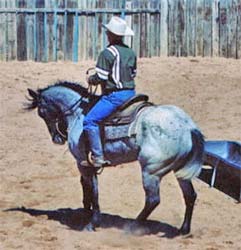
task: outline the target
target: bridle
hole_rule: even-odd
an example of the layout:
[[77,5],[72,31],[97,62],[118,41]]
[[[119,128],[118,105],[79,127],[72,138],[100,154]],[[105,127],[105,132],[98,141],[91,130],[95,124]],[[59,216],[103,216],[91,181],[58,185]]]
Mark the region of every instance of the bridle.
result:
[[56,109],[54,117],[49,117],[47,120],[55,125],[56,130],[63,139],[67,140],[67,138],[68,132],[61,129],[61,124],[65,123],[66,119],[66,117],[71,115],[76,111],[79,106],[79,105],[84,97],[82,96],[75,102],[69,107],[67,107],[67,109],[63,111],[59,109],[59,107],[51,100],[45,100],[47,99],[43,96],[42,95],[43,100],[47,103],[52,103],[50,104],[54,107],[55,111]]
[[[56,110],[56,115],[54,118],[48,119],[51,122],[55,124],[56,131],[58,132],[60,136],[67,140],[68,132],[61,129],[61,123],[65,122],[67,116],[69,116],[73,114],[77,109],[85,96],[82,95],[80,98],[69,107],[67,107],[67,109],[63,111],[62,110],[60,111],[59,107],[51,100],[46,100],[46,98],[44,96],[42,97],[46,103],[50,103],[54,106],[57,111]],[[93,87],[92,85],[88,83],[88,85],[87,92],[88,92],[90,96],[96,94],[97,88],[99,86],[95,86],[94,90],[91,88]],[[86,79],[88,79],[89,73],[90,71],[96,69],[94,68],[89,68],[86,72]]]

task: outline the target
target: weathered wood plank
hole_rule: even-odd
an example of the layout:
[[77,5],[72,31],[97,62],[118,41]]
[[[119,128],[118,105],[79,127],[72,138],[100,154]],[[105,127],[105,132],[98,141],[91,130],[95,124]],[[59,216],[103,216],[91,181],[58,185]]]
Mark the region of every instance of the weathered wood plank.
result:
[[196,7],[196,55],[199,56],[203,56],[203,49],[204,43],[203,45],[204,37],[204,0],[197,0]]
[[178,56],[180,56],[180,33],[181,35],[179,19],[179,14],[178,10],[179,0],[178,1],[174,1],[173,18],[173,43],[174,41],[173,48],[173,55]]
[[[132,15],[127,15],[126,13],[121,16],[125,15],[124,16],[125,21],[126,20],[128,26],[132,28]],[[130,47],[132,47],[132,43],[133,39],[132,37],[125,37],[124,41],[126,45],[127,44]],[[132,8],[132,2],[130,1],[125,1],[125,11],[127,10],[131,10]]]
[[[36,37],[37,51],[35,60],[38,61],[45,61],[45,29],[44,31],[45,25],[44,27],[45,14],[43,13],[38,13],[37,11],[36,16]],[[44,0],[39,0],[37,1],[36,2],[36,8],[43,8],[45,7],[45,3]]]
[[78,14],[77,11],[74,17],[73,35],[73,54],[72,58],[74,62],[77,62],[78,60],[78,52],[79,36],[79,25]]
[[[33,60],[35,59],[34,46],[34,34],[35,36],[34,29],[34,14],[30,13],[26,14],[26,24],[25,22],[26,28],[26,36],[27,56],[27,60]],[[35,9],[35,1],[32,1],[28,0],[27,3],[27,8],[31,9]]]
[[[196,0],[189,0],[188,7],[187,7],[189,11],[188,12],[188,35],[187,33],[188,38],[188,42],[187,55],[190,56],[196,56],[196,45],[195,47],[196,41],[196,7],[197,3]],[[211,28],[211,23],[210,21],[210,27],[208,28]]]
[[[64,14],[64,56],[65,60],[72,60],[73,56],[73,30],[74,18],[74,14],[72,13],[68,13],[67,9]],[[64,5],[66,9],[67,8],[75,8],[76,6],[74,1],[70,0],[66,0]]]
[[[4,13],[0,13],[0,35],[1,33],[0,40],[0,59],[1,61],[5,61],[6,59],[6,14]],[[0,0],[0,8],[5,8],[5,0]]]
[[[26,34],[26,25],[25,21],[26,13],[18,13],[17,16],[17,59],[20,61],[27,60],[27,51]],[[26,8],[27,6],[27,2],[24,0],[22,0],[18,2],[18,8]]]
[[147,38],[146,31],[147,30],[146,23],[146,15],[145,13],[141,13],[140,16],[140,57],[146,57],[148,53],[147,49],[147,45],[146,36]]
[[[16,28],[16,15],[12,13],[8,13],[7,15],[6,13],[6,40],[5,38],[6,46],[6,59],[7,61],[11,60],[15,60],[17,56],[17,52],[16,48],[17,44],[17,40],[16,33],[17,35]],[[6,7],[15,8],[15,0],[11,0],[7,1],[5,0],[6,2]]]
[[[160,31],[159,30],[160,19],[160,15],[161,14],[157,13],[156,14],[150,13],[150,20],[149,27],[148,29],[150,30],[149,39],[150,40],[149,44],[150,48],[150,57],[159,55],[160,49],[160,36],[158,35]],[[155,9],[157,10],[159,7],[160,0],[151,0],[150,3],[149,8],[154,10]]]
[[[55,19],[55,13],[48,13],[47,11],[46,20],[46,26],[47,24],[46,30],[45,45],[46,43],[45,53],[47,54],[45,57],[47,61],[55,61],[56,59],[56,32],[57,30],[55,26],[55,21],[58,19]],[[51,8],[55,9],[57,6],[57,4],[55,0],[48,0],[50,1],[45,1],[45,8]]]
[[[137,57],[140,57],[140,36],[141,32],[140,25],[140,15],[138,14],[134,14],[132,18],[133,20],[133,24],[132,22],[133,28],[132,26],[135,36],[135,37],[133,41],[133,45],[132,46],[134,50],[136,53]],[[133,8],[139,8],[140,4],[138,0],[133,0],[132,3]]]
[[175,56],[176,42],[175,31],[176,13],[175,11],[176,3],[175,1],[171,1],[170,3],[169,1],[168,16],[168,56]]
[[26,16],[26,33],[27,39],[26,37],[27,43],[27,60],[33,60],[35,59],[34,46],[34,15],[31,14],[30,16],[30,14]]
[[187,55],[187,41],[186,37],[187,31],[187,27],[188,27],[186,22],[187,16],[186,0],[178,0],[176,8],[177,8],[176,13],[177,11],[176,20],[176,24],[175,22],[176,30],[175,34],[176,38],[176,53],[175,51],[176,56],[180,56]]
[[53,19],[53,28],[52,26],[53,34],[53,50],[52,55],[53,61],[57,61],[58,55],[57,56],[58,42],[58,19],[57,14],[58,13],[54,12]]
[[[76,48],[78,45],[78,43],[74,44],[75,43],[74,38],[77,40],[76,37],[77,39],[78,33],[75,38],[73,33],[77,31],[75,30],[77,27],[78,26],[74,26],[75,22],[75,18],[79,16],[75,14],[77,13],[76,12],[72,13],[66,12],[67,19],[66,20],[67,23],[66,24],[67,26],[65,32],[66,32],[66,36],[65,45],[66,53],[65,57],[67,61],[68,60],[72,61],[74,57],[74,50],[78,50],[78,48]],[[66,0],[65,5],[66,8],[71,9],[77,9],[77,2],[74,0]]]
[[80,26],[79,33],[79,42],[80,40],[79,48],[80,58],[81,60],[85,60],[87,58],[86,53],[87,46],[85,45],[87,44],[86,42],[87,38],[86,40],[87,34],[87,24],[86,17],[82,15],[79,18],[79,28]]
[[204,22],[203,26],[204,34],[203,54],[205,56],[211,56],[212,52],[212,0],[205,0],[204,3]]
[[[56,42],[57,46],[56,45],[57,55],[57,60],[63,60],[64,58],[64,47],[65,41],[64,34],[64,16],[63,14],[61,15],[58,14],[57,16],[57,20],[55,20],[55,26],[57,22]],[[59,0],[57,4],[57,8],[64,8],[64,2],[63,0]]]
[[236,39],[237,37],[236,44],[236,57],[237,59],[241,59],[241,0],[238,0],[237,3],[237,30],[236,33],[237,31]]
[[237,1],[235,0],[229,0],[227,4],[227,16],[228,20],[227,21],[228,25],[227,30],[228,28],[228,36],[227,53],[227,57],[232,58],[230,57],[235,58],[236,56],[236,48],[237,42],[236,44],[237,34],[237,26],[236,28],[237,22]]
[[169,21],[168,14],[169,5],[168,4],[168,0],[160,0],[160,36],[160,55],[167,56],[168,54],[168,25]]
[[222,56],[227,57],[228,55],[228,27],[227,20],[228,22],[227,11],[227,0],[220,0],[219,20],[220,34],[220,44],[219,49],[220,47],[219,55]]
[[212,3],[212,56],[213,56],[217,57],[219,54],[219,0],[213,0]]

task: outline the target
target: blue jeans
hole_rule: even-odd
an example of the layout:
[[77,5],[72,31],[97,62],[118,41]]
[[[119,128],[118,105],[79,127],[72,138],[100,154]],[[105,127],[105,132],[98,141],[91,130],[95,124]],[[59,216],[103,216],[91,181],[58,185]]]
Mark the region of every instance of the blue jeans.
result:
[[129,99],[135,95],[135,91],[133,90],[124,90],[120,91],[112,92],[111,94],[102,96],[98,102],[96,104],[85,117],[84,120],[83,127],[84,125],[84,131],[87,132],[89,139],[91,150],[95,157],[103,156],[103,152],[100,141],[99,122],[100,122],[111,114],[120,106]]
[[107,117],[111,114],[120,106],[129,99],[135,95],[135,91],[133,90],[124,90],[122,91],[118,91],[110,93],[112,94],[102,96],[101,98],[85,117],[84,122],[84,130],[88,131],[89,130],[95,129],[95,127],[98,127],[98,123]]

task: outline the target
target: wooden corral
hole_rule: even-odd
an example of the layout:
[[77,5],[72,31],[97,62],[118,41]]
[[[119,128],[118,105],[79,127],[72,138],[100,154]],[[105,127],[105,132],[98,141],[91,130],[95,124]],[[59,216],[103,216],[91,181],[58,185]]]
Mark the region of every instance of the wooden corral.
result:
[[98,54],[107,44],[106,36],[101,27],[101,23],[106,23],[112,15],[122,15],[135,32],[135,38],[126,38],[126,42],[136,51],[138,57],[165,56],[218,56],[230,58],[241,58],[241,0],[122,0],[118,1],[114,0],[0,0],[0,61],[19,60],[48,61],[67,60],[76,61],[96,58]]

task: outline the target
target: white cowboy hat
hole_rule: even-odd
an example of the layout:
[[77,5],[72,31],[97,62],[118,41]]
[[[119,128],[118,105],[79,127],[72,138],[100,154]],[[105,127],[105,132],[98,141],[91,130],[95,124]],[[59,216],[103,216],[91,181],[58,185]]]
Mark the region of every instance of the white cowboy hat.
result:
[[119,36],[133,36],[134,34],[133,30],[127,25],[126,21],[119,17],[115,16],[113,16],[109,22],[109,23],[105,25],[103,24],[104,27],[112,33]]

